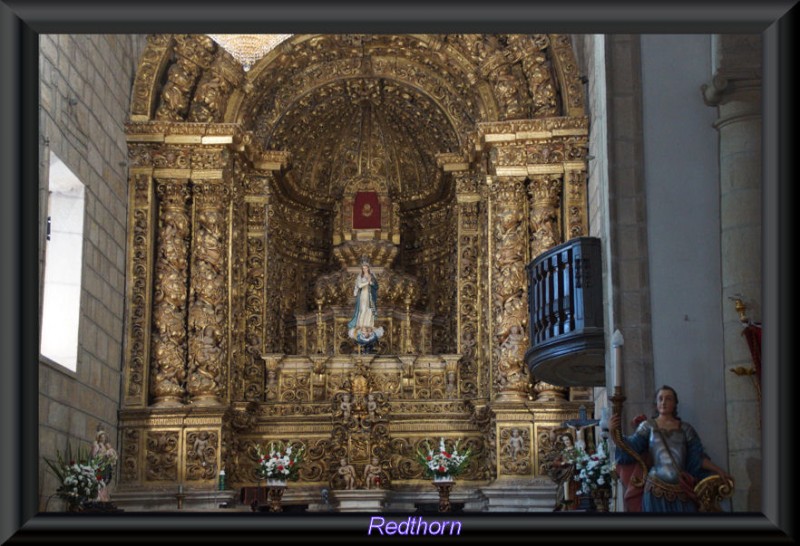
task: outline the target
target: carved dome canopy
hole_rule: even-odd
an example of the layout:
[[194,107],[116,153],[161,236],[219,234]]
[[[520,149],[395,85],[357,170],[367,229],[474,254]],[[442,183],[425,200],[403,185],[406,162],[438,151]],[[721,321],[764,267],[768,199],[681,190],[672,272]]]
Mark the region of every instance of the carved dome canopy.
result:
[[292,175],[290,181],[296,193],[310,193],[322,202],[340,200],[348,182],[356,178],[374,178],[380,187],[385,187],[392,198],[404,203],[412,201],[427,201],[441,194],[442,175],[436,164],[435,153],[457,151],[459,147],[458,137],[445,115],[432,99],[411,86],[381,78],[353,78],[323,84],[297,100],[282,115],[269,135],[262,135],[265,149],[284,150],[291,152]]
[[289,151],[291,168],[283,181],[290,193],[321,208],[331,208],[351,178],[367,176],[379,179],[392,198],[404,208],[420,207],[439,199],[446,191],[435,154],[458,153],[466,156],[473,150],[477,123],[502,119],[520,119],[557,115],[561,112],[558,87],[548,51],[551,42],[546,35],[344,35],[297,35],[284,42],[255,64],[248,74],[249,92],[227,117],[244,125],[263,149]]

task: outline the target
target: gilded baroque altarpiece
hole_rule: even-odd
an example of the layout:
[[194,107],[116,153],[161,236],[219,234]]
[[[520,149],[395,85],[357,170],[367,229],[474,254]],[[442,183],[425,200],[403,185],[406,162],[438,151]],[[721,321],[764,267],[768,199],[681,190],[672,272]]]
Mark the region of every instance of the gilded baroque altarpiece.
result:
[[[474,452],[463,483],[485,483],[543,477],[556,427],[574,416],[589,389],[556,387],[530,377],[522,358],[528,345],[528,300],[525,267],[539,253],[570,238],[588,235],[586,173],[588,127],[581,84],[569,38],[562,35],[295,35],[247,70],[206,35],[150,35],[136,76],[127,133],[130,172],[127,312],[120,488],[154,490],[174,482],[211,490],[222,467],[234,487],[256,484],[256,446],[279,440],[307,448],[298,486],[337,486],[336,470],[343,457],[360,470],[375,456],[380,462],[383,486],[400,487],[423,479],[414,455],[426,440],[460,441]],[[353,282],[365,259],[379,281],[376,325],[386,332],[372,352],[363,352],[349,339],[347,324],[353,312]]]

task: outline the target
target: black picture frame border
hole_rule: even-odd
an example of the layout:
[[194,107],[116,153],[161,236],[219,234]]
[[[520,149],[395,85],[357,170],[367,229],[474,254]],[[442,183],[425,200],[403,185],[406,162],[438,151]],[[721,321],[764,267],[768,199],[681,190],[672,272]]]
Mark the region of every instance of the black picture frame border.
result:
[[134,514],[99,516],[38,513],[38,447],[38,229],[38,34],[45,33],[256,32],[536,32],[591,33],[761,33],[764,39],[764,326],[764,512],[674,517],[637,514],[463,514],[461,540],[480,542],[495,540],[544,543],[597,542],[641,542],[655,539],[741,542],[790,541],[794,535],[794,471],[791,466],[790,445],[792,412],[793,353],[790,341],[792,288],[790,281],[793,165],[790,152],[794,121],[794,64],[790,55],[798,23],[793,1],[773,2],[597,2],[567,0],[545,3],[505,1],[463,5],[438,1],[324,3],[295,0],[284,4],[235,1],[220,3],[140,0],[135,2],[0,0],[0,257],[0,378],[0,416],[3,433],[0,449],[5,473],[0,492],[0,540],[14,534],[8,543],[73,540],[88,542],[166,540],[177,542],[258,542],[307,538],[334,541],[375,540],[367,534],[370,516],[360,514],[263,516],[258,514]]

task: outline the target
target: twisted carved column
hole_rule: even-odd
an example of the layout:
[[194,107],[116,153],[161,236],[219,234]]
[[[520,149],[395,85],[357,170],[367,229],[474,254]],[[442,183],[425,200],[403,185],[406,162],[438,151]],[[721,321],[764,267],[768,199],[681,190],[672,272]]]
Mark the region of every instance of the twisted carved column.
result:
[[527,229],[525,215],[525,191],[523,178],[509,177],[495,177],[491,187],[492,225],[491,282],[493,327],[492,350],[493,387],[498,401],[526,401],[527,381],[523,359],[528,340],[526,327],[528,312],[525,261],[527,238]]
[[150,389],[154,405],[177,405],[182,403],[184,392],[187,330],[186,330],[189,218],[187,207],[190,197],[187,180],[166,179],[158,181],[156,189],[159,200],[159,226],[155,271],[153,307],[152,362]]
[[[564,241],[560,225],[561,221],[560,215],[563,183],[562,175],[548,174],[533,177],[528,187],[530,210],[529,216],[530,252],[531,259],[534,259],[544,252]],[[559,400],[568,398],[568,389],[540,381],[535,383],[534,390],[537,400]]]
[[535,259],[542,253],[563,241],[560,226],[560,216],[562,183],[561,175],[543,175],[533,177],[528,187],[530,202],[530,229],[531,259]]
[[227,353],[228,314],[227,309],[227,212],[230,196],[230,189],[220,181],[196,181],[193,187],[195,206],[195,219],[193,234],[191,293],[191,302],[189,312],[189,349],[187,390],[193,403],[205,405],[219,404]]

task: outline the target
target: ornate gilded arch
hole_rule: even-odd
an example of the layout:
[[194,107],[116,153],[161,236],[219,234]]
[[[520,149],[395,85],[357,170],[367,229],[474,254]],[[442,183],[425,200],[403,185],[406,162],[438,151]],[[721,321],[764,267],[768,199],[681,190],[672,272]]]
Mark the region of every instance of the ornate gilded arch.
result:
[[[499,67],[519,65],[531,89],[552,87],[561,104],[556,111],[547,112],[551,116],[581,116],[585,114],[583,91],[571,43],[567,35],[550,34],[546,35],[487,35],[412,35],[391,37],[397,40],[417,40],[418,54],[427,60],[423,64],[452,72],[469,83],[468,87],[480,114],[473,122],[495,121],[502,118],[498,110],[497,89],[502,89],[502,85],[491,85],[491,77]],[[332,40],[337,40],[340,48],[350,45],[343,53],[351,56],[354,50],[359,53],[364,40],[354,35],[298,35],[280,45],[263,58],[247,73],[230,64],[237,61],[205,35],[180,35],[160,34],[150,35],[136,75],[131,110],[131,121],[153,120],[171,68],[183,58],[198,66],[198,77],[183,89],[191,103],[200,89],[197,84],[213,66],[202,50],[207,49],[212,60],[219,59],[216,71],[224,72],[231,87],[220,122],[240,122],[257,104],[257,98],[264,95],[256,87],[263,78],[288,69],[295,73],[336,54],[325,50]],[[546,62],[551,64],[550,75],[541,68]],[[304,63],[295,57],[304,53],[308,61]],[[285,81],[286,75],[273,78],[279,84]]]

